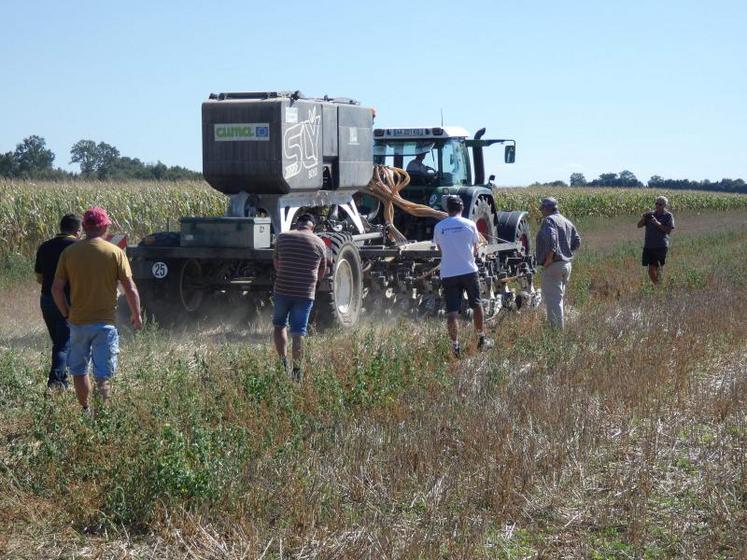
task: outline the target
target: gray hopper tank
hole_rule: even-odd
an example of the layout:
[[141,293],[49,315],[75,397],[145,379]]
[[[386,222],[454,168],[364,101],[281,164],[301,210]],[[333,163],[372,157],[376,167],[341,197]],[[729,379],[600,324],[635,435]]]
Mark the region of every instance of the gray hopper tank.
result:
[[367,184],[371,177],[373,163],[372,109],[360,106],[352,100],[321,99],[305,99],[296,94],[271,92],[212,95],[202,106],[203,162],[203,176],[212,187],[228,195],[243,191],[254,194],[282,194],[329,190],[357,190]]

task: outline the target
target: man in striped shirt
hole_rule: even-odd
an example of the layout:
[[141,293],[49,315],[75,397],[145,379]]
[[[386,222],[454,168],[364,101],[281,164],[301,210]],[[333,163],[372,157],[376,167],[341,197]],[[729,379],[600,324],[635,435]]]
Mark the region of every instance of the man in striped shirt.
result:
[[293,359],[292,380],[300,382],[302,378],[303,336],[306,335],[309,316],[314,303],[317,281],[326,274],[326,247],[322,239],[314,234],[315,219],[311,214],[303,214],[298,218],[295,230],[278,235],[275,243],[273,261],[276,274],[273,298],[274,309],[273,318],[275,347],[287,372],[288,368],[287,350],[288,342],[287,330],[290,322],[290,332],[293,342],[292,355]]

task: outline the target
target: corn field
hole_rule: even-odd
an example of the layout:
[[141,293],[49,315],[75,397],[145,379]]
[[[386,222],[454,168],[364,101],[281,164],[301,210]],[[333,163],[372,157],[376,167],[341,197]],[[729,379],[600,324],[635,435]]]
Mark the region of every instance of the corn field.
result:
[[[56,233],[61,215],[72,212],[81,213],[90,206],[99,205],[107,209],[113,221],[115,232],[127,233],[134,242],[151,231],[177,230],[179,216],[200,216],[223,215],[227,198],[200,181],[104,183],[0,181],[0,255],[16,254],[23,256],[31,256],[40,242]],[[506,210],[528,210],[534,220],[539,218],[539,202],[542,197],[553,196],[559,200],[563,213],[573,218],[592,216],[613,216],[638,213],[653,207],[654,195],[664,194],[669,197],[671,206],[675,212],[685,210],[722,210],[747,208],[747,196],[730,194],[692,191],[660,192],[647,189],[535,188],[495,189],[497,207]]]

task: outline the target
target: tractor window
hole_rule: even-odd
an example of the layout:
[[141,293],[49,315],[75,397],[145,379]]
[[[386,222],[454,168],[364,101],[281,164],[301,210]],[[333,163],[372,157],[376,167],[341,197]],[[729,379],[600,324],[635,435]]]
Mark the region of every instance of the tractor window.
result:
[[434,142],[411,142],[391,141],[393,142],[376,143],[374,147],[374,159],[377,164],[384,164],[391,165],[394,157],[402,157],[405,166],[419,154],[426,153],[425,162],[430,160],[431,165],[435,165]]
[[441,160],[440,165],[441,174],[440,183],[443,185],[467,185],[471,183],[470,171],[466,152],[466,148],[463,142],[455,141],[447,141],[443,146],[440,151]]
[[469,161],[465,145],[462,139],[441,139],[434,141],[408,141],[398,140],[377,142],[374,147],[374,162],[380,164],[393,165],[407,170],[410,175],[412,185],[437,186],[469,185],[471,180]]
[[437,178],[438,162],[437,164],[438,153],[434,146],[434,142],[420,142],[416,141],[408,142],[397,141],[376,144],[374,148],[374,162],[380,164],[391,165],[405,169],[409,173],[412,185],[426,185],[431,183]]

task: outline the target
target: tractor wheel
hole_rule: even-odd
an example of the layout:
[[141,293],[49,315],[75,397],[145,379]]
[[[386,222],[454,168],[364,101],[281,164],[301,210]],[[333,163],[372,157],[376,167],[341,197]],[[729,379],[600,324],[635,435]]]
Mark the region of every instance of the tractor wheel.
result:
[[192,259],[187,260],[171,260],[166,263],[169,269],[169,277],[159,280],[142,280],[137,283],[144,315],[147,320],[155,320],[160,326],[176,327],[184,321],[193,320],[199,316],[205,296],[202,280],[202,268],[199,261]]
[[202,267],[199,261],[193,259],[189,259],[181,262],[177,270],[178,286],[178,297],[181,308],[186,315],[195,315],[200,309],[204,300],[205,292],[204,294]]
[[480,196],[470,210],[469,219],[475,222],[478,231],[490,244],[496,240],[495,217],[493,209],[487,196]]
[[328,274],[329,286],[329,292],[318,294],[316,319],[321,327],[335,327],[350,328],[355,326],[359,319],[362,307],[363,291],[362,278],[363,274],[360,256],[357,246],[352,242],[350,236],[346,234],[326,234],[323,238],[328,246],[331,258],[331,269]]

